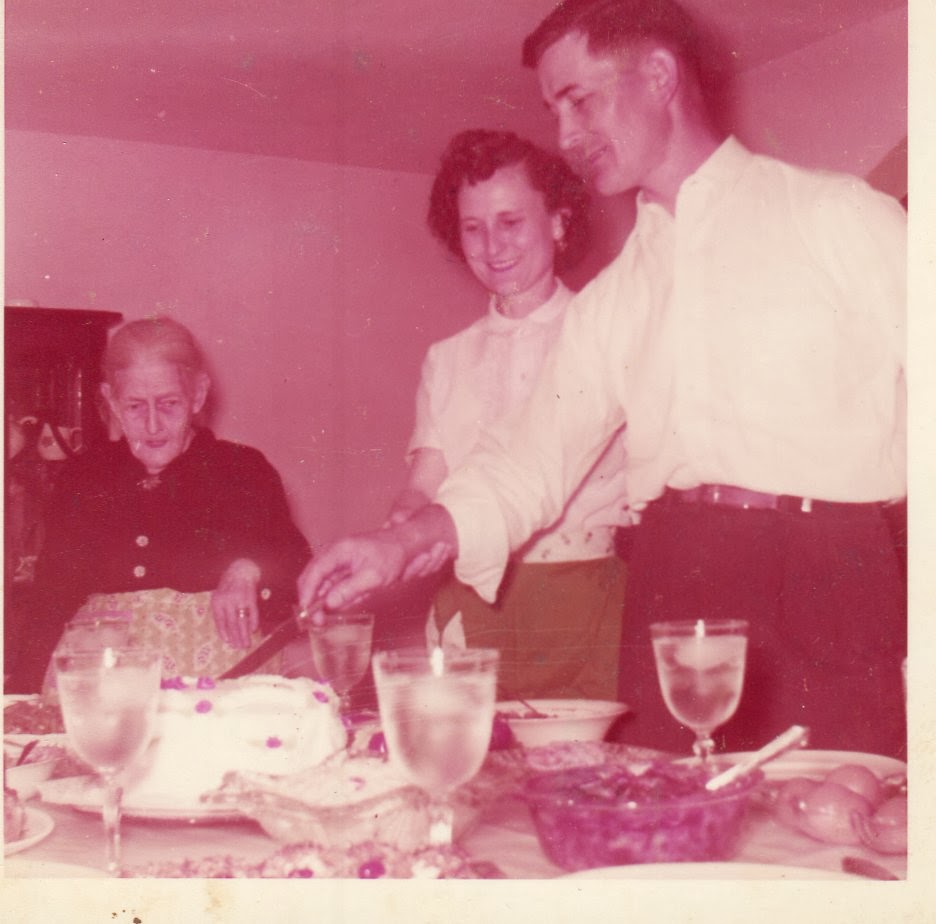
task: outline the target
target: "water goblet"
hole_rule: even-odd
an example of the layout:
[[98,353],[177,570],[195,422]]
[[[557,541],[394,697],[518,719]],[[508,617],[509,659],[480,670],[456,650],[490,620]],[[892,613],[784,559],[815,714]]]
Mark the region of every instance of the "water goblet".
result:
[[320,679],[329,683],[340,699],[340,710],[347,719],[351,703],[350,691],[363,677],[369,667],[374,621],[374,614],[365,612],[322,612],[316,612],[314,620],[308,624],[308,632],[314,665]]
[[104,790],[102,811],[107,847],[107,872],[114,876],[120,872],[120,819],[122,790],[117,777],[144,753],[153,735],[161,681],[161,653],[154,649],[105,647],[98,650],[63,651],[54,656],[59,697],[66,733],[73,750],[101,776]]
[[708,763],[714,748],[712,732],[734,715],[741,697],[746,659],[748,623],[743,620],[700,620],[651,623],[651,636],[660,687],[667,708],[677,721],[689,727],[696,736],[692,751],[703,765]]
[[452,845],[454,810],[450,797],[454,789],[476,775],[485,759],[490,741],[495,707],[498,651],[493,649],[415,649],[385,650],[374,655],[373,664],[380,718],[391,762],[411,781],[429,794],[430,842],[435,845]]

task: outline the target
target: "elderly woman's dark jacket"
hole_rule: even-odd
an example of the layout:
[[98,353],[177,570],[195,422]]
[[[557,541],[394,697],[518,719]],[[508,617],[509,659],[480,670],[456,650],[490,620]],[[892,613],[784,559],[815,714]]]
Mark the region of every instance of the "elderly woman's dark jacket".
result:
[[253,559],[261,568],[260,597],[261,627],[265,630],[289,615],[296,593],[296,579],[310,556],[309,545],[292,520],[281,478],[263,454],[253,448],[217,439],[209,429],[199,429],[187,450],[152,479],[123,440],[100,445],[66,463],[56,482],[46,517],[46,538],[37,565],[34,599],[22,651],[18,652],[18,675],[25,669],[41,683],[42,673],[64,625],[91,593],[109,593],[169,587],[184,592],[213,591],[226,568],[237,558]]

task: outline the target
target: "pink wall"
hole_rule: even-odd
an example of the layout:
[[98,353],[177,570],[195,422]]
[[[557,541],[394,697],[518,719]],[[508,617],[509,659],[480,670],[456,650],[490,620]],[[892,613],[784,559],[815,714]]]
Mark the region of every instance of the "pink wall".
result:
[[[734,131],[752,148],[806,166],[840,170],[866,176],[907,136],[907,10],[904,6],[797,52],[741,74],[732,85]],[[901,196],[905,191],[906,169],[887,176],[888,192]]]
[[88,138],[10,131],[6,137],[6,299],[32,299],[44,306],[119,310],[129,319],[162,310],[192,327],[214,364],[218,405],[214,423],[219,435],[260,447],[281,472],[292,498],[299,523],[313,543],[378,523],[404,476],[402,456],[412,423],[413,396],[423,353],[430,342],[464,325],[480,310],[484,299],[461,267],[447,258],[424,226],[429,179],[423,176]]

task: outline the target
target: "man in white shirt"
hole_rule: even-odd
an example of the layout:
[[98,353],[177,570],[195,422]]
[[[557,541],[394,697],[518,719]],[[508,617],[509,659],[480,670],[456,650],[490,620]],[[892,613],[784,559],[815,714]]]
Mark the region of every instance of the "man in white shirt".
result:
[[629,499],[643,513],[632,556],[626,608],[632,629],[622,641],[620,694],[636,714],[622,734],[634,743],[685,749],[692,737],[667,714],[657,684],[647,625],[659,619],[744,618],[750,622],[748,673],[741,705],[721,741],[734,749],[755,747],[794,722],[811,726],[813,746],[900,754],[906,751],[900,664],[906,652],[905,594],[887,520],[888,506],[905,498],[905,215],[899,205],[852,177],[802,170],[750,152],[717,131],[704,103],[691,22],[674,3],[645,0],[573,0],[558,7],[525,41],[524,64],[536,68],[543,98],[556,118],[561,150],[602,195],[639,188],[637,223],[621,253],[574,301],[551,363],[521,425],[493,435],[443,486],[434,505],[399,528],[335,543],[310,565],[299,582],[301,601],[321,597],[334,608],[414,572],[439,549],[456,558],[456,574],[489,599],[495,594],[509,551],[554,517],[615,428],[627,425]]

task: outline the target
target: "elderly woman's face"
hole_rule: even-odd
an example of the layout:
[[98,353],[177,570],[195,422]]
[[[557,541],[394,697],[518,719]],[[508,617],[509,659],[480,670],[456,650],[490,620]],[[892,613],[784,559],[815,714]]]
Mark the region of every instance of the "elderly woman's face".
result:
[[132,453],[145,467],[149,474],[158,474],[188,447],[193,434],[193,416],[203,407],[207,394],[207,380],[204,376],[192,384],[179,366],[161,359],[144,357],[133,365],[116,373],[114,387],[103,386],[103,392],[120,424]]
[[560,213],[549,214],[542,194],[531,185],[524,165],[518,164],[500,168],[489,178],[473,185],[463,184],[458,197],[461,246],[468,265],[476,277],[490,292],[507,297],[529,292],[540,286],[545,293],[552,290],[555,247],[564,232]]

